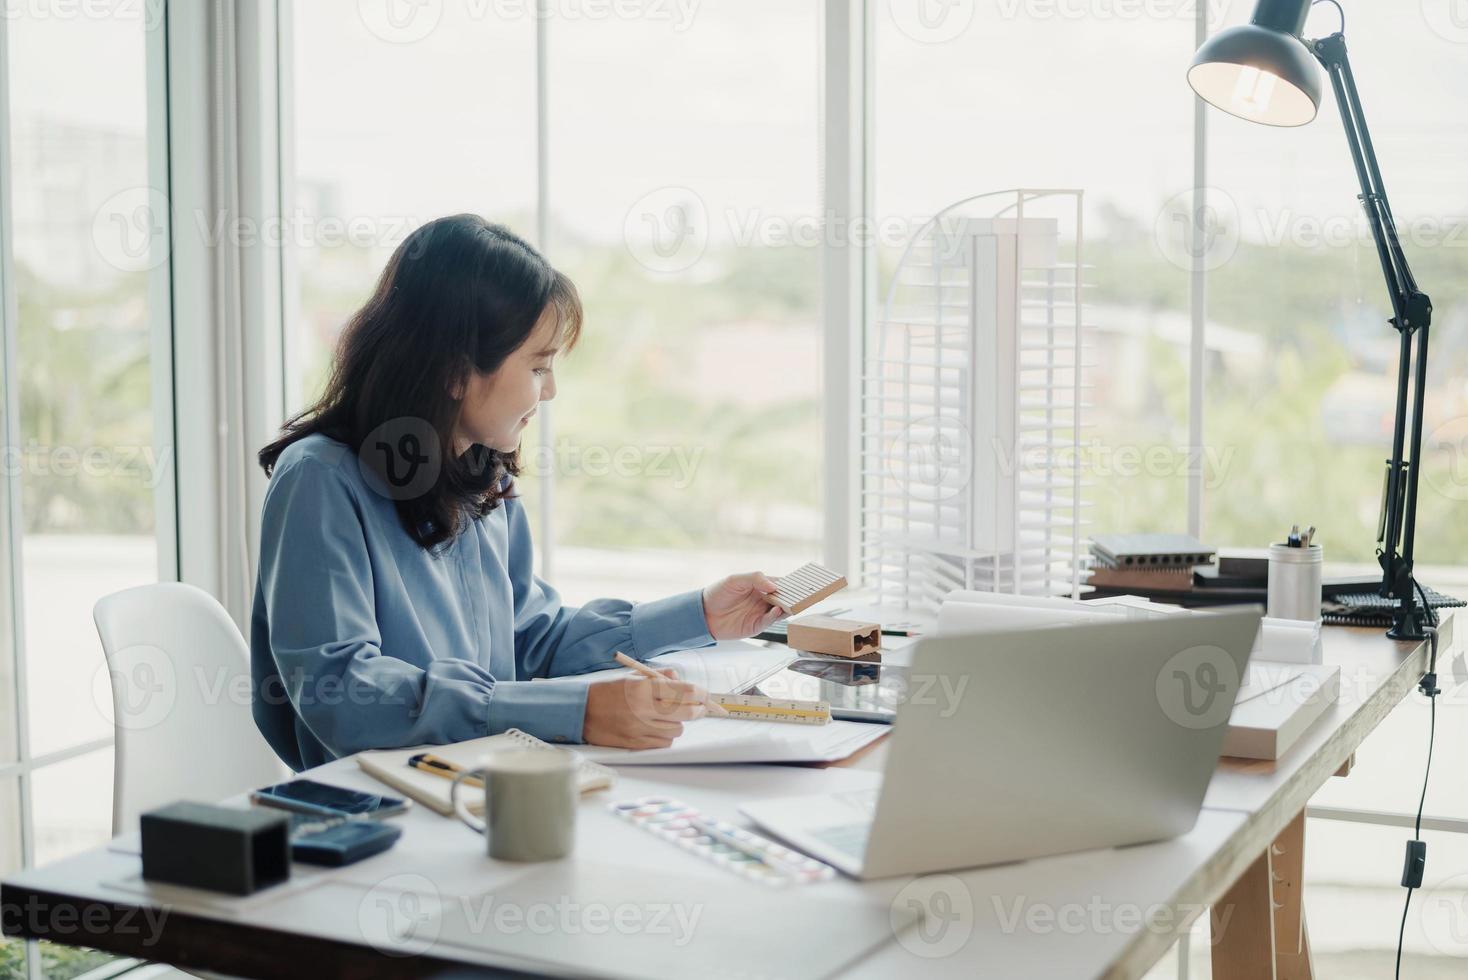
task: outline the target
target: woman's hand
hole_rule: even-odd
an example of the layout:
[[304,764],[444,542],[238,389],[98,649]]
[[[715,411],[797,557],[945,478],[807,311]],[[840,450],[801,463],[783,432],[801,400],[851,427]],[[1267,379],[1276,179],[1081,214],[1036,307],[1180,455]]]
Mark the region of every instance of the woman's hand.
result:
[[660,670],[667,680],[654,680],[637,675],[589,685],[583,727],[583,740],[590,744],[633,749],[661,748],[669,746],[683,731],[683,722],[704,716],[707,693],[700,685],[677,680],[674,669]]
[[754,572],[727,577],[703,590],[703,609],[709,632],[716,640],[745,638],[759,633],[786,613],[766,598],[778,591],[775,583],[763,573]]

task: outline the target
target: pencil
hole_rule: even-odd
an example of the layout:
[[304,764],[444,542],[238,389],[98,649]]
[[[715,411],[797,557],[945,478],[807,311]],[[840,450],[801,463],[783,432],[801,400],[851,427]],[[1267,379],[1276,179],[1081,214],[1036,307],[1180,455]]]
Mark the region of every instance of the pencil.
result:
[[[411,757],[408,761],[409,766],[424,772],[452,780],[462,771],[462,767],[450,761],[442,759],[429,753],[421,753]],[[472,777],[465,780],[468,785],[482,785],[482,781],[477,777]]]
[[[616,662],[654,680],[669,680],[666,676],[619,651],[613,656]],[[728,716],[729,712],[721,705],[706,698],[703,702],[684,702],[688,703],[702,703],[709,715],[717,717]]]

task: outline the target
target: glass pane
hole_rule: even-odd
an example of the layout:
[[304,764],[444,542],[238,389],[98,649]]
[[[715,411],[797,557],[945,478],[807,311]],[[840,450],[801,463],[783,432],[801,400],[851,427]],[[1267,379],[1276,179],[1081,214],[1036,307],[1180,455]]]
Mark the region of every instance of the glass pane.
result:
[[360,4],[355,0],[314,0],[294,4],[295,147],[291,246],[299,274],[298,306],[291,320],[291,395],[301,407],[319,395],[336,337],[346,319],[366,298],[392,249],[418,224],[445,214],[474,210],[533,237],[536,174],[534,34],[533,4]]
[[[1372,572],[1385,459],[1390,455],[1399,335],[1387,322],[1392,312],[1336,104],[1327,87],[1316,121],[1296,129],[1273,129],[1214,112],[1208,117],[1210,202],[1228,233],[1229,254],[1220,253],[1209,283],[1209,333],[1228,338],[1236,353],[1211,364],[1205,400],[1210,439],[1228,443],[1233,455],[1227,479],[1206,497],[1205,524],[1214,540],[1257,546],[1279,539],[1292,523],[1316,524],[1327,562],[1354,562]],[[1468,491],[1468,392],[1462,380],[1468,371],[1468,226],[1461,207],[1462,174],[1468,166],[1468,116],[1439,108],[1453,103],[1468,81],[1462,30],[1450,30],[1448,14],[1401,17],[1389,5],[1347,5],[1351,59],[1403,247],[1422,290],[1433,300],[1416,557],[1420,580],[1440,588],[1467,581],[1468,527],[1461,518]],[[1337,12],[1324,4],[1313,13],[1308,29],[1318,36],[1336,30]],[[1248,11],[1230,10],[1229,25],[1245,18]]]
[[73,980],[112,961],[116,958],[106,953],[86,948],[66,946],[48,942],[40,942],[38,946],[41,959],[43,975],[48,980]]
[[0,937],[0,980],[26,980],[27,976],[26,944],[23,940]]
[[[5,876],[19,869],[23,862],[18,778],[0,779],[0,876]],[[23,940],[0,937],[0,980],[23,980],[26,976],[26,945]]]
[[[16,682],[17,653],[15,643],[11,549],[8,519],[13,476],[8,467],[0,466],[0,763],[13,762],[18,758],[19,732],[18,688]],[[3,369],[0,364],[0,445],[4,445],[5,403],[3,392],[7,390]],[[5,329],[2,310],[0,312],[0,330]]]
[[[110,837],[111,813],[112,756],[110,748],[36,770],[31,777],[32,809],[36,838],[35,859],[39,865],[103,843]],[[68,980],[111,961],[114,957],[95,950],[43,942],[34,947],[38,951],[43,976],[56,980]],[[19,957],[22,944],[16,942],[12,948],[0,947],[0,978],[8,977],[6,956]],[[18,837],[18,799],[6,800],[0,790],[0,803],[17,815],[14,825]],[[0,839],[0,867],[3,867],[5,841]],[[0,822],[0,832],[9,831],[10,822]],[[18,848],[15,854],[15,866],[19,865]]]
[[822,489],[820,327],[819,4],[813,0],[705,0],[688,23],[670,16],[555,19],[549,26],[550,257],[578,283],[588,317],[581,345],[559,365],[554,446],[530,446],[533,469],[555,468],[556,584],[576,601],[607,593],[643,598],[683,590],[720,575],[756,567],[781,573],[820,554]]
[[0,779],[0,877],[18,869],[22,866],[23,855],[22,850],[19,787],[17,778]]
[[111,838],[113,750],[108,748],[34,770],[31,779],[32,815],[35,837],[34,864],[42,865],[104,843]]
[[31,751],[39,755],[109,733],[107,720],[91,703],[91,678],[103,667],[100,645],[91,624],[92,605],[107,592],[155,580],[154,496],[163,471],[154,451],[150,368],[149,269],[166,258],[151,247],[153,223],[164,213],[148,183],[146,138],[145,17],[50,17],[23,11],[9,22],[15,269],[17,287],[26,647]]
[[[1178,240],[1173,214],[1185,206],[1192,180],[1192,96],[1180,79],[1193,45],[1192,5],[1173,4],[1133,16],[1065,16],[1049,4],[932,4],[879,4],[875,15],[874,210],[883,245],[876,310],[879,315],[898,252],[922,220],[965,198],[1019,187],[1083,190],[1082,260],[1087,263],[1084,320],[1091,324],[1087,432],[1082,434],[1080,460],[1095,485],[1081,492],[1090,502],[1091,532],[1186,531],[1189,307],[1187,244]],[[1060,220],[1058,248],[1063,256],[1075,234]]]

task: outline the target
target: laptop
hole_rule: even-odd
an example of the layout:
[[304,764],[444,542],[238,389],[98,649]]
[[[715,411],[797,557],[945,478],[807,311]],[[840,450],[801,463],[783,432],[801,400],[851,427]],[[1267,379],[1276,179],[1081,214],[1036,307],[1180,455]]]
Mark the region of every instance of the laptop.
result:
[[740,810],[763,829],[857,878],[873,878],[967,868],[1075,851],[1160,840],[1184,834],[1195,825],[1261,621],[1258,608],[1153,619],[925,638],[915,647],[907,695],[899,706],[881,787],[877,790],[775,799],[744,804]]

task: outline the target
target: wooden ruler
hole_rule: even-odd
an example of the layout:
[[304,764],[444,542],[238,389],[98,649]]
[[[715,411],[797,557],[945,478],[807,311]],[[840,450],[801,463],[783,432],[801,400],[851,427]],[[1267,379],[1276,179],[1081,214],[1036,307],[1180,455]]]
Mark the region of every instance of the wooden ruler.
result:
[[757,695],[711,694],[709,700],[718,703],[728,711],[731,717],[750,720],[773,721],[797,724],[822,725],[831,721],[830,703],[823,701],[776,699]]

